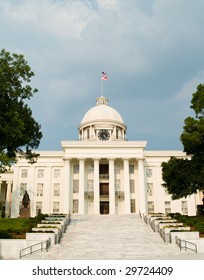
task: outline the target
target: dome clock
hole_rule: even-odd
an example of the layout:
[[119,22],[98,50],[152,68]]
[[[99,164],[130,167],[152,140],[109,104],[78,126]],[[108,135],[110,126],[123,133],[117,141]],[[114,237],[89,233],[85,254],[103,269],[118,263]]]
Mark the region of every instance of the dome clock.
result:
[[106,129],[101,129],[100,131],[99,129],[98,135],[98,139],[102,141],[106,141],[110,139],[110,134],[108,130]]

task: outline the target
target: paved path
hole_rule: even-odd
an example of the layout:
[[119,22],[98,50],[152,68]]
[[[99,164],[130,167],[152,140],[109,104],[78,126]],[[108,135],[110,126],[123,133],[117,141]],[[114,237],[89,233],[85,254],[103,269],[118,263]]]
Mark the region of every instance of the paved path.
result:
[[164,243],[159,234],[152,231],[151,227],[144,222],[138,215],[112,215],[90,216],[78,216],[72,217],[71,223],[64,234],[60,244],[55,245],[47,252],[40,252],[27,257],[27,259],[31,259],[74,260],[86,260],[93,259],[91,260],[104,259],[108,260],[127,259],[185,259],[197,257],[195,252],[190,252],[180,251],[177,245]]

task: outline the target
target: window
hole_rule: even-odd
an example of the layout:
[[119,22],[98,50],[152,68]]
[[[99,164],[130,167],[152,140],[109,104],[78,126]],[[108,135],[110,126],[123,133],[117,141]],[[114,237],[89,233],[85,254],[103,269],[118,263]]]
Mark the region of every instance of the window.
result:
[[93,174],[94,172],[94,166],[92,165],[88,165],[88,174]]
[[171,213],[171,201],[165,201],[165,212],[166,214]]
[[60,178],[60,171],[62,170],[58,169],[54,169],[54,178]]
[[136,211],[135,203],[135,199],[131,199],[131,213],[135,213]]
[[20,195],[24,195],[24,194],[27,189],[27,183],[21,183],[20,186]]
[[53,195],[56,196],[60,196],[60,184],[58,183],[54,183],[54,188]]
[[153,194],[153,183],[147,183],[147,194],[150,196],[154,195]]
[[114,165],[114,173],[116,174],[120,174],[120,166],[118,165]]
[[166,188],[164,186],[164,193],[165,195],[169,195],[169,194]]
[[53,202],[53,213],[59,213],[59,202]]
[[134,174],[134,165],[129,165],[129,172],[130,174]]
[[130,180],[130,193],[135,193],[135,181],[134,180]]
[[120,138],[119,137],[119,130],[120,129],[116,128],[116,139]]
[[38,183],[37,186],[37,196],[43,196],[43,184],[42,183]]
[[79,180],[73,180],[73,193],[79,193]]
[[181,201],[181,210],[183,215],[188,215],[188,212],[187,201]]
[[90,139],[90,131],[91,130],[87,129],[87,139]]
[[78,213],[78,209],[79,203],[78,199],[74,199],[73,202],[73,213]]
[[87,183],[87,190],[89,191],[93,191],[94,189],[94,180],[88,180]]
[[44,178],[44,169],[38,169],[38,173],[37,177],[40,178]]
[[120,191],[120,184],[121,186],[120,180],[116,179],[115,182],[115,189],[116,191]]
[[73,165],[73,173],[75,174],[79,174],[79,165]]
[[27,178],[28,172],[28,170],[26,169],[22,169],[21,172],[21,178]]
[[41,212],[42,214],[42,202],[36,202],[36,215],[40,214]]
[[148,204],[148,213],[154,213],[154,202],[153,201],[149,201]]
[[146,177],[148,178],[152,177],[152,169],[146,169]]

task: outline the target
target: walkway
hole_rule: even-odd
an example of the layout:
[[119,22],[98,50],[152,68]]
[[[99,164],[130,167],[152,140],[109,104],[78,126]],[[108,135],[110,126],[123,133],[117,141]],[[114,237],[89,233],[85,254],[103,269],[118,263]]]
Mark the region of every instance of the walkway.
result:
[[62,238],[61,243],[53,246],[48,252],[40,252],[25,258],[36,260],[38,259],[45,260],[49,259],[54,260],[86,260],[93,259],[91,260],[104,259],[108,260],[125,259],[187,259],[189,258],[196,259],[196,253],[192,252],[180,251],[177,245],[171,244],[165,244],[159,234],[152,231],[151,227],[144,222],[138,215],[112,215],[90,216],[77,216],[73,217],[71,222]]

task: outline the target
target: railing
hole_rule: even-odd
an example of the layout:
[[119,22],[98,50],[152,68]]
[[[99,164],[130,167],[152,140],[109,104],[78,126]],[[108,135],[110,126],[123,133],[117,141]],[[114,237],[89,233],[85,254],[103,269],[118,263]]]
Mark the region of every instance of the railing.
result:
[[159,227],[158,230],[159,233],[164,242],[168,242],[169,244],[170,240],[170,233],[165,233],[164,229],[163,229]]
[[[181,251],[182,248],[185,248],[186,251],[188,249],[194,251],[197,253],[197,245],[194,243],[184,240],[182,240],[176,236],[175,238],[177,246],[178,245]],[[183,245],[184,243],[184,247]]]
[[41,251],[42,252],[44,250],[48,251],[49,248],[51,244],[51,240],[49,237],[49,239],[35,244],[20,250],[20,259],[25,256],[33,254],[35,252]]
[[99,174],[99,179],[109,179],[109,174]]

